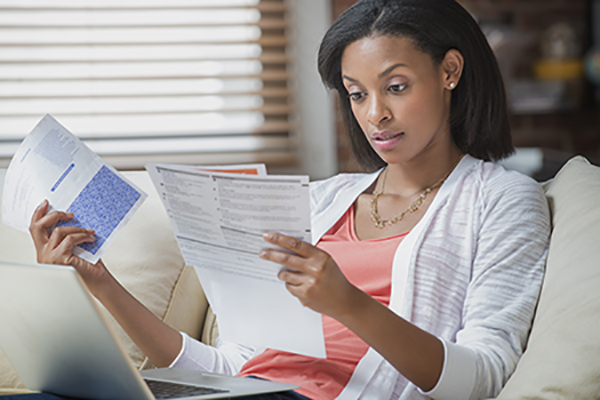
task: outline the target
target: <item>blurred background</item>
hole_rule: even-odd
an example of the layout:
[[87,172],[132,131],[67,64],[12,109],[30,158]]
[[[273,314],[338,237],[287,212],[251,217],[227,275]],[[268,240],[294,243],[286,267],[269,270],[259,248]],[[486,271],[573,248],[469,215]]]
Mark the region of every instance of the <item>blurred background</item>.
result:
[[[146,161],[206,164],[265,162],[271,173],[303,173],[316,179],[359,170],[350,153],[348,142],[336,115],[333,97],[324,90],[316,70],[316,55],[320,39],[331,22],[356,0],[0,0],[0,167],[6,167],[20,142],[47,112],[118,169],[141,169]],[[600,158],[600,0],[459,0],[479,22],[497,56],[509,95],[512,131],[518,152],[504,164],[543,180],[551,177],[569,157],[580,153],[598,165]]]

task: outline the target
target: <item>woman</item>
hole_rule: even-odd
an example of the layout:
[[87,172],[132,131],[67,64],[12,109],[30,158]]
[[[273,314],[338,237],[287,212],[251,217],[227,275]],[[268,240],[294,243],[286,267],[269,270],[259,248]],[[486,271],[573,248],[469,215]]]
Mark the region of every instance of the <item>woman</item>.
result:
[[343,174],[311,185],[312,220],[315,245],[279,234],[266,232],[264,240],[292,251],[262,250],[259,256],[288,267],[278,274],[290,292],[306,306],[322,314],[328,359],[321,360],[268,349],[255,349],[224,342],[213,349],[175,331],[158,320],[119,285],[101,262],[93,266],[72,255],[72,246],[93,240],[92,232],[74,228],[59,228],[47,234],[57,221],[72,217],[60,211],[46,215],[47,202],[34,213],[31,230],[40,261],[74,265],[93,292],[156,365],[196,369],[296,383],[302,388],[285,398],[395,398],[477,399],[496,396],[512,372],[525,346],[542,279],[550,229],[546,201],[538,184],[526,177],[506,170],[488,161],[500,159],[512,152],[503,85],[494,57],[475,21],[454,0],[361,0],[336,21],[324,37],[319,54],[319,69],[324,82],[337,93],[356,157],[371,174]]

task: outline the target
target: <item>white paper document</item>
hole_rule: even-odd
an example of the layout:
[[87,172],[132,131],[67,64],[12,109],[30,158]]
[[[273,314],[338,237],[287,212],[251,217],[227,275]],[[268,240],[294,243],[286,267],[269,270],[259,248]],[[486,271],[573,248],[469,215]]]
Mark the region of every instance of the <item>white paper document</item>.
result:
[[4,223],[23,231],[28,231],[34,210],[44,199],[48,199],[52,210],[71,212],[75,215],[71,220],[59,222],[56,226],[79,226],[95,230],[96,241],[92,243],[83,243],[73,248],[73,253],[92,263],[96,263],[112,241],[142,203],[147,195],[100,158],[76,137],[61,125],[50,115],[46,115],[20,145],[12,159],[6,173],[3,196],[2,218]]
[[290,294],[277,276],[282,266],[258,258],[259,250],[271,246],[261,238],[264,231],[277,231],[311,242],[308,176],[283,176],[249,175],[167,164],[146,164],[147,169],[168,213],[174,232],[186,263],[194,267],[218,320],[220,335],[223,339],[254,346],[271,348],[316,357],[325,357],[325,351],[321,315],[301,305],[300,301]]

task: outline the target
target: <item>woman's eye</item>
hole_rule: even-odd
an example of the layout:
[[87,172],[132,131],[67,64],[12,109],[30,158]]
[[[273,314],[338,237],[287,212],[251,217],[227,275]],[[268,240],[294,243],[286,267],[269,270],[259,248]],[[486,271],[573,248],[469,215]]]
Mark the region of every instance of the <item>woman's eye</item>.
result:
[[398,93],[402,91],[406,88],[407,85],[405,84],[394,84],[396,85],[391,85],[389,86],[389,90],[394,93]]
[[363,94],[359,92],[349,93],[348,98],[352,101],[358,101],[363,98]]

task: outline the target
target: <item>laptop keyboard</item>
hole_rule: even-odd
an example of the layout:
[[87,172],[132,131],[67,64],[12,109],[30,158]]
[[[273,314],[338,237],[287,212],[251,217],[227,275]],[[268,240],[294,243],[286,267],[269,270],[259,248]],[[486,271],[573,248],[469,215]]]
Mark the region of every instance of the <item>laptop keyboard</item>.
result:
[[207,387],[195,386],[175,383],[146,379],[145,381],[151,391],[157,400],[164,399],[171,399],[198,395],[218,393],[225,393],[227,390],[216,389]]

